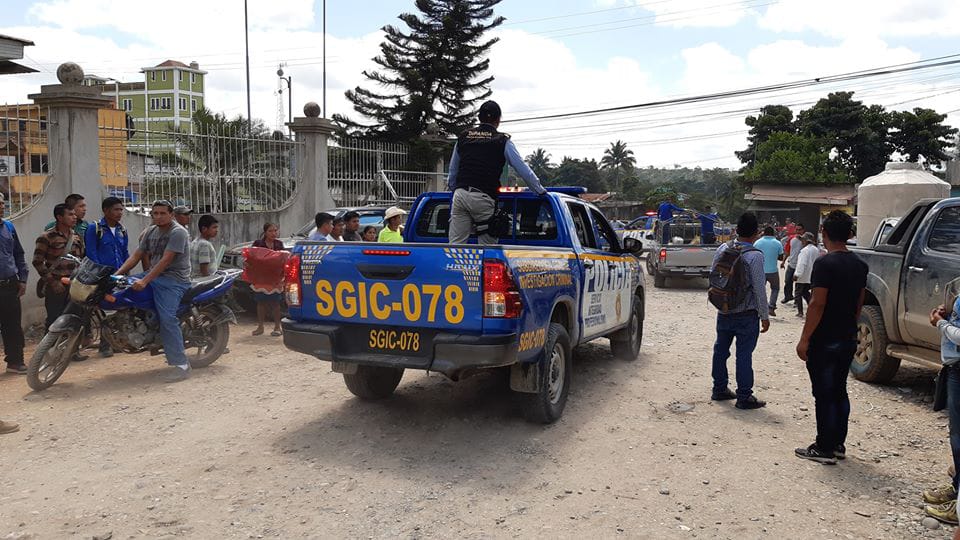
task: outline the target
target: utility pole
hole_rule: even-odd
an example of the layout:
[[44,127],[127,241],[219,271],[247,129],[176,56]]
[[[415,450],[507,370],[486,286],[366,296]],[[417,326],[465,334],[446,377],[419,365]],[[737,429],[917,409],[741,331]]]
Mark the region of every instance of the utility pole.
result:
[[326,75],[326,52],[327,54],[326,45],[326,0],[323,0],[322,9],[322,30],[323,34],[322,41],[323,52],[322,69],[322,118],[327,118],[327,107],[326,92],[327,88]]
[[248,136],[252,130],[251,107],[250,80],[249,42],[248,15],[247,0],[244,0],[244,11],[245,33],[245,51],[246,73],[246,88],[247,110],[247,118]]
[[[293,121],[292,112],[292,75],[290,76],[284,77],[284,73],[282,65],[278,66],[277,74],[279,78],[287,83],[288,103],[288,118],[291,123]],[[292,128],[288,127],[288,133],[292,136]],[[280,90],[282,93],[282,85]]]

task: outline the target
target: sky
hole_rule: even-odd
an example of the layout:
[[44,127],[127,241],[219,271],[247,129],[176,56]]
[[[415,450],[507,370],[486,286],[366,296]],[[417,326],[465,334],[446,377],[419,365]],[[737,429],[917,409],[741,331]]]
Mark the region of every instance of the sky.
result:
[[[508,20],[492,34],[500,39],[489,54],[493,95],[504,111],[504,126],[524,155],[543,146],[557,163],[565,156],[599,159],[613,140],[627,141],[640,166],[739,167],[733,151],[746,147],[745,117],[767,104],[788,104],[796,113],[832,91],[853,90],[859,100],[897,110],[924,106],[948,113],[949,124],[960,127],[960,65],[755,96],[558,120],[510,121],[528,117],[590,110],[815,78],[960,54],[960,3],[936,0],[503,0],[495,10]],[[86,72],[127,81],[143,81],[140,69],[171,59],[198,62],[208,72],[206,100],[208,108],[229,115],[246,114],[243,2],[239,0],[39,0],[4,0],[5,16],[0,33],[35,41],[23,62],[40,70],[38,74],[5,76],[0,84],[0,103],[22,103],[43,84],[56,83],[55,68],[64,61],[78,62]],[[323,4],[318,0],[249,0],[252,115],[275,127],[286,120],[287,94],[279,95],[278,63],[293,80],[294,116],[301,116],[304,102],[322,102]],[[399,13],[415,11],[414,0],[327,0],[327,113],[354,113],[342,93],[358,85],[370,87],[362,72],[374,68],[385,24],[400,25]]]

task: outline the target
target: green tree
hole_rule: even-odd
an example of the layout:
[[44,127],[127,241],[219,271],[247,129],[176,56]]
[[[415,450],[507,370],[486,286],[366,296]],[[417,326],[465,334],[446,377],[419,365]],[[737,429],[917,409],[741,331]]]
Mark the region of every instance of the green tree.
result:
[[551,161],[551,156],[544,148],[537,148],[534,152],[525,158],[526,163],[542,182],[549,182],[552,175],[556,167]]
[[494,8],[501,0],[416,0],[417,14],[403,13],[398,17],[406,25],[407,31],[391,25],[383,27],[386,37],[381,46],[381,54],[373,59],[380,69],[362,74],[379,89],[356,87],[345,94],[355,110],[365,120],[355,121],[343,115],[333,115],[335,119],[347,132],[392,141],[409,142],[419,137],[426,131],[428,124],[435,123],[441,132],[458,133],[472,123],[476,105],[491,94],[489,87],[494,77],[484,75],[489,65],[486,56],[498,38],[485,39],[486,32],[501,25],[505,18],[494,16]]
[[880,106],[867,107],[861,102],[853,99],[854,92],[835,92],[821,99],[812,107],[800,113],[797,123],[799,133],[820,142],[823,150],[827,152],[836,151],[836,159],[839,165],[848,172],[852,180],[861,180],[882,171],[893,150],[889,140],[889,114]]
[[613,178],[613,186],[616,191],[622,193],[623,191],[622,178],[625,176],[631,176],[636,167],[636,159],[632,150],[628,149],[626,143],[618,139],[617,141],[610,143],[610,147],[606,149],[600,163],[600,169],[612,172]]
[[606,192],[607,188],[600,174],[599,168],[596,160],[576,159],[568,157],[564,157],[559,167],[558,166],[549,185],[558,186],[582,186],[587,188],[589,192],[598,193]]
[[931,109],[921,108],[916,108],[911,111],[896,112],[892,114],[892,123],[895,128],[891,136],[894,147],[911,162],[917,162],[921,156],[930,164],[937,166],[951,158],[947,151],[953,146],[952,139],[958,133],[958,129],[942,124],[947,117]]
[[794,116],[792,111],[789,107],[782,105],[768,105],[761,108],[759,116],[746,116],[745,124],[750,127],[748,138],[749,144],[745,150],[734,152],[738,159],[748,167],[754,165],[757,147],[768,140],[772,134],[785,132],[790,133],[795,132]]
[[753,183],[805,184],[809,183],[822,184],[844,183],[850,180],[845,172],[837,169],[836,163],[830,158],[829,151],[824,149],[824,142],[808,136],[791,133],[776,133],[758,147],[754,166],[745,171],[744,176],[746,181]]

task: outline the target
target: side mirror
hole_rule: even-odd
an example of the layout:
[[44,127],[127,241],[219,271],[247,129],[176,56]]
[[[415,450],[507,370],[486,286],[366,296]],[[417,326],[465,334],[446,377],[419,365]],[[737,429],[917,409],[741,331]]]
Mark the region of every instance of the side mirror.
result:
[[639,256],[643,252],[643,248],[642,243],[637,239],[632,237],[628,237],[623,240],[623,248],[624,252],[631,253]]

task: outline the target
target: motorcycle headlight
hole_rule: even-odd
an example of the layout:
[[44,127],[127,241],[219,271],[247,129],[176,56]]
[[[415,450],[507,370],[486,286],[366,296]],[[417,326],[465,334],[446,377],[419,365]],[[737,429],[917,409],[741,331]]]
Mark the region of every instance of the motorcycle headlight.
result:
[[69,294],[71,300],[80,303],[85,303],[93,295],[97,288],[97,284],[85,284],[81,283],[77,280],[73,280],[70,285]]

